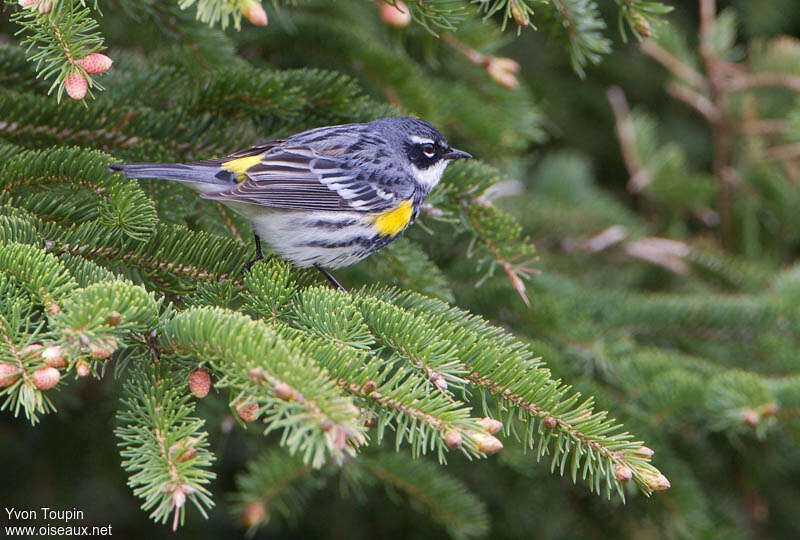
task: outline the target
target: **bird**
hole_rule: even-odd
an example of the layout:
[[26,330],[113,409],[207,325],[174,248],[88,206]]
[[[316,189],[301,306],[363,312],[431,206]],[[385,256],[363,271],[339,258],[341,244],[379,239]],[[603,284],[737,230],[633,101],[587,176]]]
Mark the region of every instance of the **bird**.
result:
[[334,287],[345,290],[328,270],[352,265],[389,244],[417,219],[423,201],[439,182],[447,166],[454,160],[472,158],[468,152],[452,148],[436,128],[424,120],[405,117],[389,117],[366,122],[320,127],[268,142],[218,158],[184,163],[119,163],[108,166],[110,170],[132,178],[148,178],[178,181],[199,192],[200,197],[222,203],[249,220],[252,226],[256,248],[256,258],[245,265],[245,271],[264,257],[261,246],[262,239],[279,256],[298,267],[316,267]]

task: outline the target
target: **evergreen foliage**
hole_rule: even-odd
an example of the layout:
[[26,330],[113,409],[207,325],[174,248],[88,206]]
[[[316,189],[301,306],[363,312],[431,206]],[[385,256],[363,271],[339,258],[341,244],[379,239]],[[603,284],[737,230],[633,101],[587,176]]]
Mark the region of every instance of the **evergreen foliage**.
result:
[[[745,1],[718,15],[702,0],[698,40],[685,13],[662,25],[663,5],[643,1],[527,0],[406,2],[414,24],[390,27],[374,2],[308,0],[270,5],[267,29],[239,23],[252,1],[112,2],[101,13],[93,3],[53,0],[44,14],[8,0],[1,32],[21,34],[0,50],[0,364],[2,408],[9,418],[24,416],[40,433],[83,409],[94,412],[73,430],[99,439],[73,455],[99,455],[111,418],[130,492],[115,477],[101,488],[122,508],[133,498],[153,521],[196,534],[226,534],[230,520],[251,531],[303,535],[500,537],[627,536],[789,536],[799,532],[793,514],[800,495],[788,479],[798,474],[798,335],[797,203],[800,49],[794,38],[772,36],[791,22],[763,20]],[[173,183],[125,180],[105,168],[116,161],[183,161],[201,159],[320,125],[402,114],[420,114],[481,160],[452,164],[406,237],[337,276],[351,292],[333,291],[318,275],[271,256],[243,272],[252,255],[249,226],[229,210]],[[52,98],[72,69],[93,76],[73,60],[103,50],[107,40],[114,69],[89,82],[96,98],[87,104]],[[516,53],[567,56],[572,69],[589,80],[560,79],[547,58],[515,74],[498,52],[518,36]],[[648,38],[603,65],[592,67],[611,51],[614,36]],[[606,161],[597,168],[586,156],[584,143],[601,123],[606,130],[592,142]],[[595,78],[607,79],[622,87],[587,99]],[[569,150],[529,152],[555,133]],[[539,32],[508,32],[536,24],[563,46],[544,46]],[[211,378],[211,393],[204,398],[191,380],[198,372]],[[625,92],[646,104],[629,112]],[[583,105],[561,106],[574,91]],[[420,520],[389,506],[406,504]],[[694,113],[686,113],[668,102],[673,97]],[[15,419],[14,433],[30,433]]]

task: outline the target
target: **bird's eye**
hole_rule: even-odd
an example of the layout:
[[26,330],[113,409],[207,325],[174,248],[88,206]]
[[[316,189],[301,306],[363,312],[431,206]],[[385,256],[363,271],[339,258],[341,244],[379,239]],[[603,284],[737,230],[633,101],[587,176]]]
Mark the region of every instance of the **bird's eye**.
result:
[[421,146],[422,151],[425,156],[429,158],[432,158],[435,154],[435,149],[434,145],[430,143],[426,143]]

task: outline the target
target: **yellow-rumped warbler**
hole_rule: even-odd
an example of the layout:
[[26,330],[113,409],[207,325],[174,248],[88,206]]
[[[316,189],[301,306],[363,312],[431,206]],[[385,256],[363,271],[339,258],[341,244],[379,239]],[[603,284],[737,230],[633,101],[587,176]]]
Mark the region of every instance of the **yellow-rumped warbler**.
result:
[[109,168],[132,178],[154,178],[182,181],[201,193],[201,197],[222,202],[251,221],[256,239],[257,258],[246,266],[262,258],[259,236],[264,239],[275,253],[300,267],[316,266],[335,285],[342,288],[322,267],[337,268],[356,263],[391,242],[416,219],[422,202],[437,183],[451,160],[471,157],[468,153],[451,148],[443,136],[428,122],[410,118],[385,118],[366,123],[322,127],[270,142],[220,158],[181,164],[138,163],[113,165]]

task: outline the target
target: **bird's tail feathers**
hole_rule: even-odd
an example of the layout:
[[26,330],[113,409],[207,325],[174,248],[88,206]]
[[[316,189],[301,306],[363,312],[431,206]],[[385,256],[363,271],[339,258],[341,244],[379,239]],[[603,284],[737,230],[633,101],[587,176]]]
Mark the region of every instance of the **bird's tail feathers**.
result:
[[[186,182],[213,184],[224,186],[229,184],[229,173],[217,166],[194,164],[141,163],[131,164],[113,164],[107,168],[112,172],[120,172],[130,178],[148,178],[172,180]],[[226,174],[219,175],[220,171]]]

